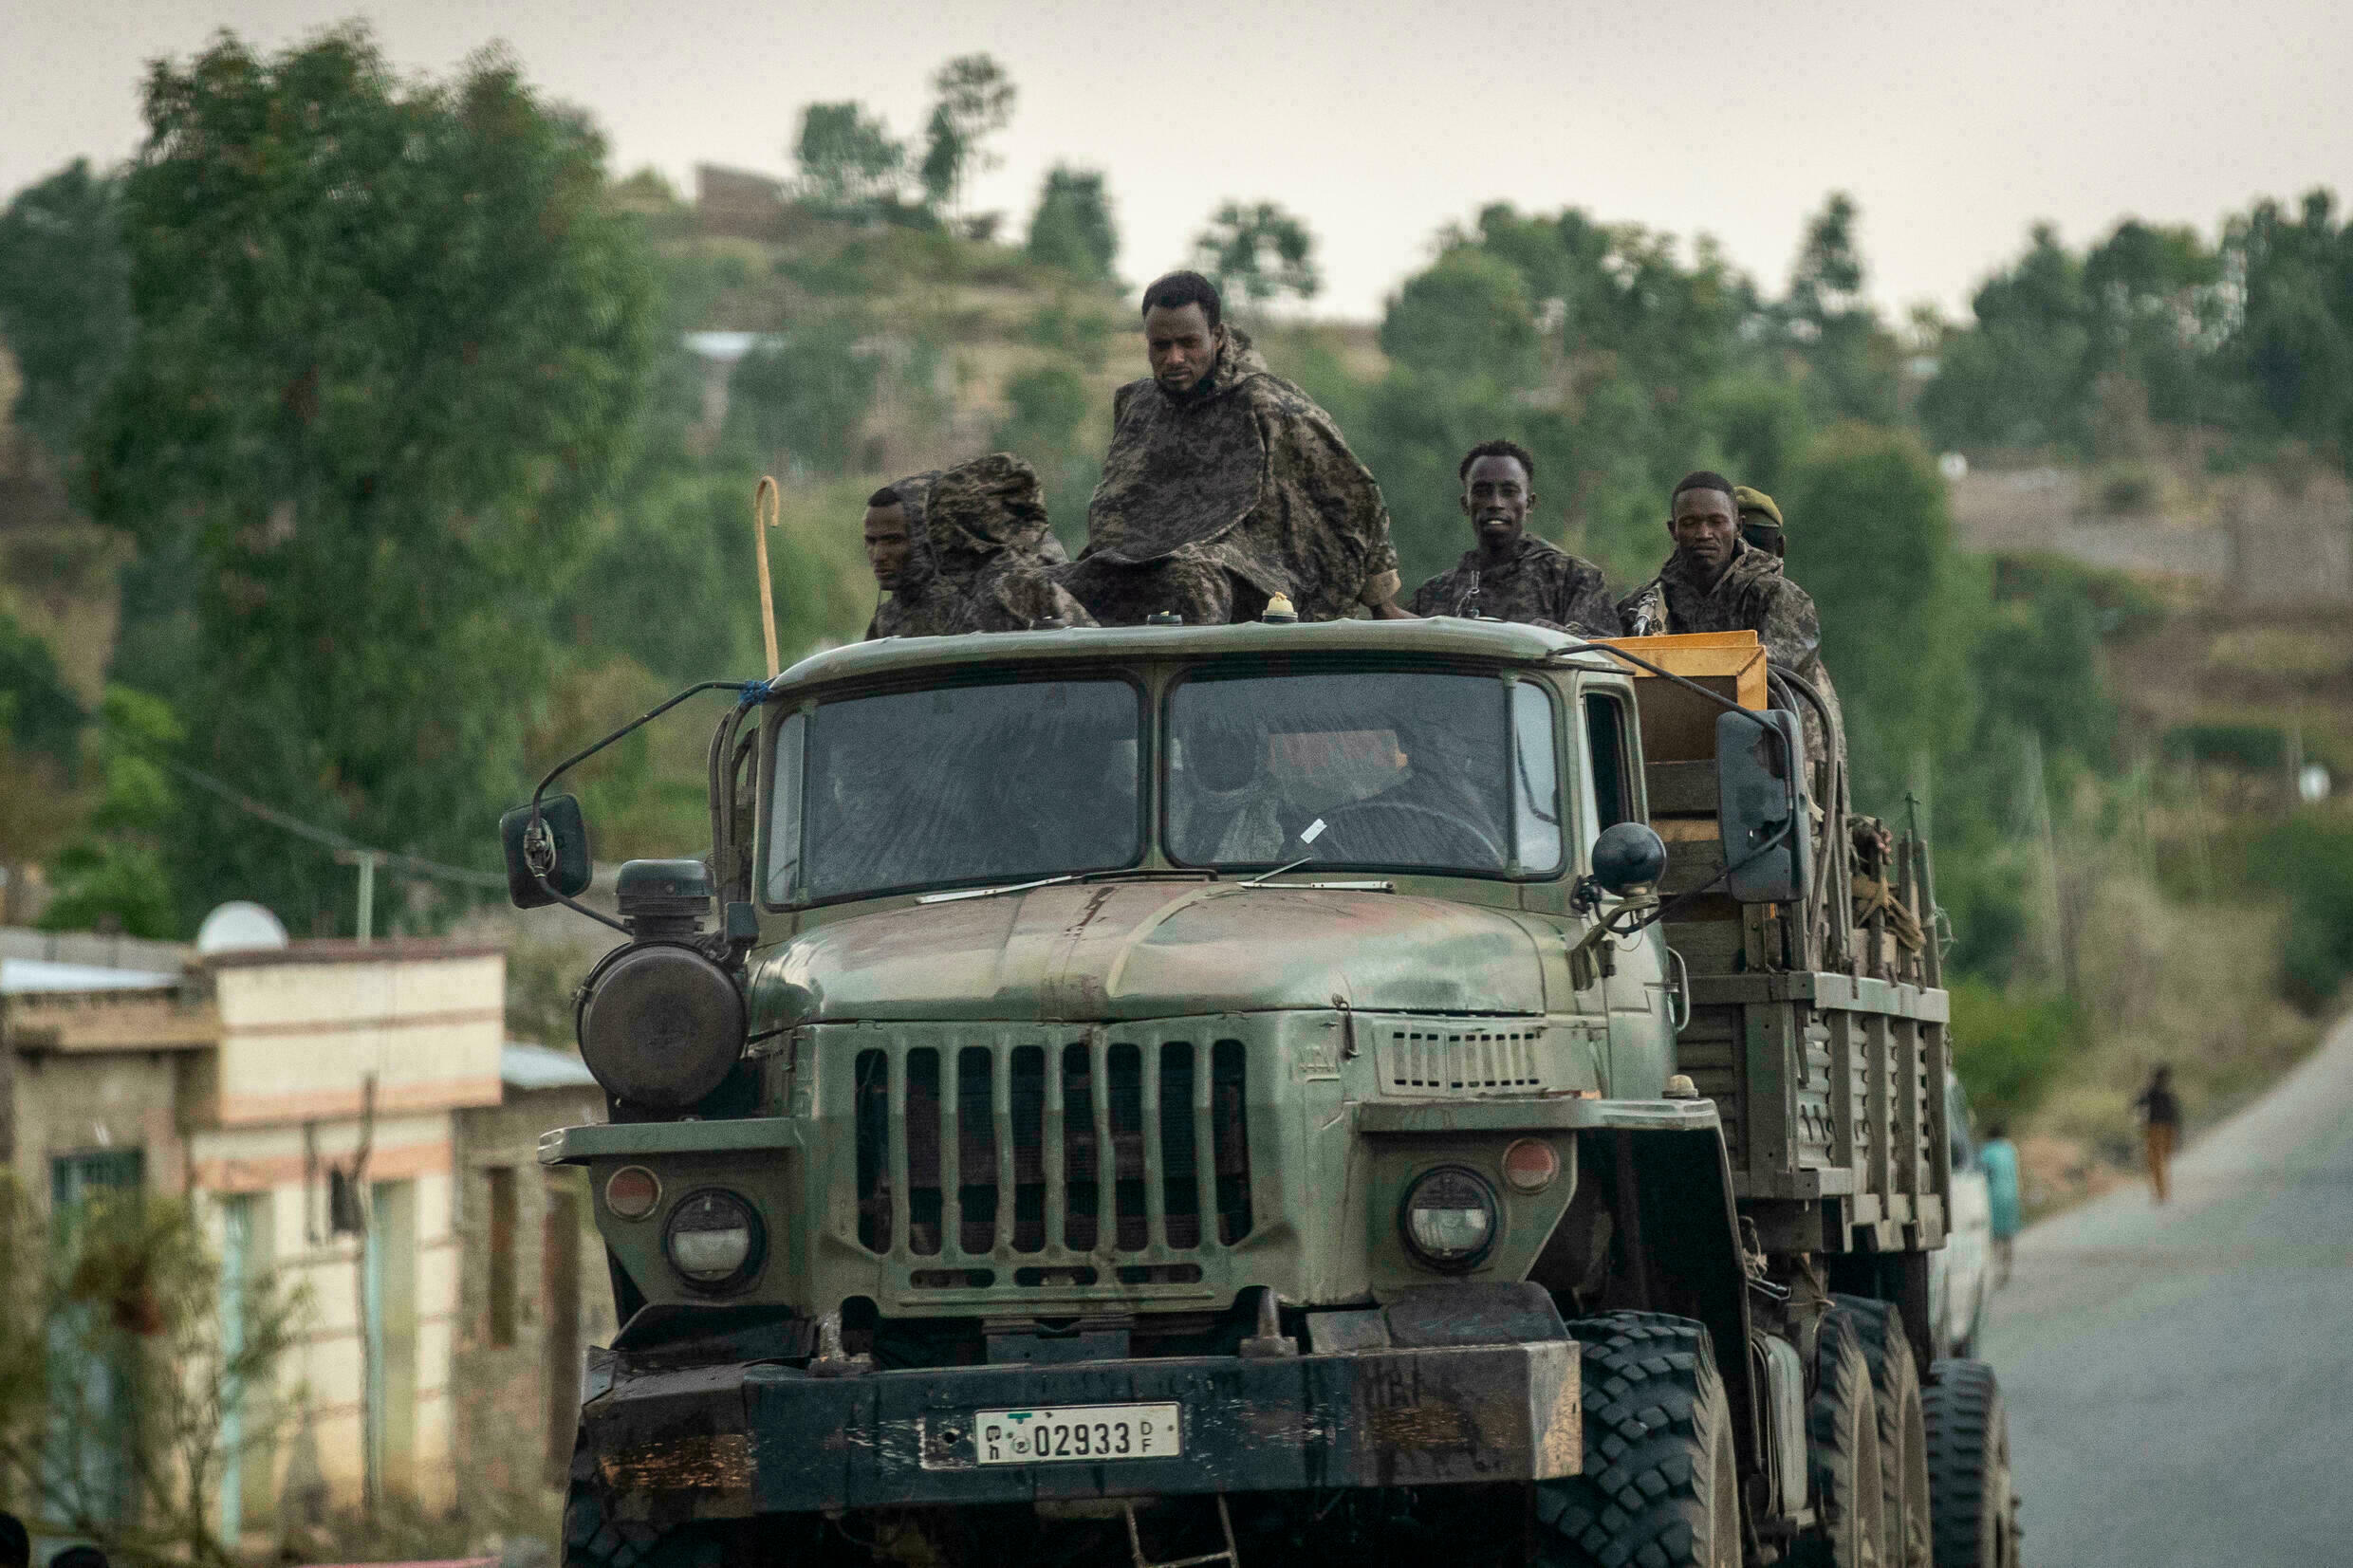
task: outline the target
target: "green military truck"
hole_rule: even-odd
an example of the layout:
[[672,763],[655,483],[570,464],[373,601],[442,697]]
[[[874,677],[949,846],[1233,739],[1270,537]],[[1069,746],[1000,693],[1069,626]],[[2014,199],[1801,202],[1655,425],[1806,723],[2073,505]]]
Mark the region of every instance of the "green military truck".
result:
[[[626,864],[614,889],[625,941],[583,984],[579,1038],[610,1119],[547,1133],[540,1159],[586,1172],[622,1328],[589,1362],[565,1522],[565,1563],[1079,1563],[2010,1564],[2016,1540],[2002,1411],[1991,1373],[1929,1342],[1928,1262],[1946,1223],[1946,1022],[1926,848],[1847,813],[1833,710],[1733,638],[1648,638],[1618,650],[1518,624],[1439,620],[1073,630],[871,642],[824,653],[742,691],[712,738],[709,858]],[[502,825],[517,901],[576,903],[589,879],[585,829],[551,779]]]

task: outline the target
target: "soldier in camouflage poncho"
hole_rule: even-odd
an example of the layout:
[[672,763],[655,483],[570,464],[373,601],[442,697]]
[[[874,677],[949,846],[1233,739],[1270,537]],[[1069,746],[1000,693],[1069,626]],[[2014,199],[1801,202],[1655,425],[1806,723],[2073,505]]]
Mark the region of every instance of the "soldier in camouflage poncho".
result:
[[1416,616],[1488,617],[1590,636],[1613,636],[1621,631],[1618,612],[1597,566],[1526,532],[1525,523],[1532,502],[1533,456],[1514,442],[1497,440],[1475,445],[1457,467],[1465,489],[1460,502],[1479,543],[1454,567],[1423,582],[1407,606]]
[[879,583],[892,591],[867,628],[867,638],[1027,630],[1043,625],[1092,625],[1092,617],[1052,580],[1051,570],[1067,563],[1066,553],[1049,529],[1034,470],[1010,453],[993,453],[942,471],[933,470],[896,482],[869,499],[866,531],[868,554]]
[[[1618,611],[1629,636],[1746,630],[1755,632],[1771,664],[1805,680],[1820,693],[1835,718],[1840,714],[1839,700],[1820,658],[1820,621],[1811,597],[1786,576],[1781,559],[1747,543],[1739,534],[1740,516],[1733,487],[1719,475],[1704,470],[1688,475],[1676,489],[1668,528],[1677,546],[1654,581],[1621,601]],[[1819,764],[1827,747],[1810,705],[1800,705],[1810,757]]]
[[1346,618],[1361,606],[1395,618],[1396,560],[1380,491],[1326,414],[1298,388],[1273,376],[1243,332],[1223,323],[1216,290],[1195,273],[1159,279],[1145,291],[1145,332],[1155,377],[1121,387],[1114,398],[1114,436],[1089,510],[1087,545],[1061,580],[1104,624],[1132,625],[1170,610],[1195,624],[1255,618],[1274,594],[1288,594],[1303,621]]

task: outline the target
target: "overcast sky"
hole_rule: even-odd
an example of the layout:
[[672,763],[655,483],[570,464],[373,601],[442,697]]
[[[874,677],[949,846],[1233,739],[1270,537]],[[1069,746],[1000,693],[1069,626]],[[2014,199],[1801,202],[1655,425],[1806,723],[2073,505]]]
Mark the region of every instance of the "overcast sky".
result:
[[1860,201],[1871,295],[1893,311],[1924,298],[1955,310],[2041,217],[2079,243],[2126,214],[2204,228],[2260,193],[2290,199],[2318,183],[2353,196],[2353,24],[2339,0],[2046,0],[1968,7],[1801,0],[1651,0],[1642,4],[1533,3],[1148,4],[773,4],[773,0],[335,3],[331,0],[7,0],[0,43],[0,192],[11,192],[78,155],[112,161],[137,145],[137,82],[147,58],[189,53],[223,26],[272,49],[361,14],[400,68],[443,74],[482,44],[504,39],[543,91],[589,109],[610,135],[617,170],[655,164],[686,192],[698,160],[786,174],[801,104],[852,97],[879,109],[908,140],[919,134],[937,64],[970,50],[994,53],[1021,89],[1014,121],[971,203],[1025,223],[1044,171],[1059,160],[1104,169],[1121,232],[1121,272],[1137,282],[1187,259],[1190,240],[1222,198],[1272,199],[1302,214],[1318,238],[1328,283],[1319,312],[1367,317],[1425,257],[1436,230],[1494,199],[1717,237],[1734,262],[1778,290],[1808,213],[1835,188]]

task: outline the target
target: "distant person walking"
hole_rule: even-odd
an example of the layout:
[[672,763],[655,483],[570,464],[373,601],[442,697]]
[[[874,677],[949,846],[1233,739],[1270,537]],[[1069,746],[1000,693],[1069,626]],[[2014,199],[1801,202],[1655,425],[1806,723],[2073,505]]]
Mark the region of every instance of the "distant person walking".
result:
[[2162,1205],[2170,1200],[2170,1162],[2178,1142],[2181,1117],[2179,1104],[2171,1088],[2170,1067],[2161,1063],[2154,1068],[2147,1086],[2132,1102],[2143,1113],[2146,1157],[2156,1203]]
[[1996,1289],[2007,1285],[2010,1277],[2015,1237],[2022,1227],[2017,1152],[2002,1122],[1992,1123],[1977,1155],[1988,1181],[1991,1226],[1996,1272]]

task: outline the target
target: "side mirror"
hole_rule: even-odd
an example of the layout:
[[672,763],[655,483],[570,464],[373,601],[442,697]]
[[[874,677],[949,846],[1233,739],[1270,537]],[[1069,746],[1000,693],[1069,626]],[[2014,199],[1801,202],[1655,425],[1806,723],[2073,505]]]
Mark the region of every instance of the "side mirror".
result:
[[559,900],[541,885],[541,876],[563,897],[576,897],[589,887],[594,876],[588,836],[577,797],[568,794],[547,797],[540,802],[537,828],[533,830],[532,808],[527,804],[505,813],[499,824],[510,899],[519,910],[544,907]]
[[1730,896],[1744,904],[1798,902],[1804,900],[1810,872],[1810,839],[1803,785],[1803,736],[1796,714],[1778,709],[1720,713],[1716,727],[1720,837],[1726,863],[1732,868],[1727,880]]
[[1595,885],[1614,896],[1624,897],[1655,888],[1664,874],[1668,858],[1666,847],[1658,833],[1645,823],[1625,821],[1610,827],[1598,836],[1591,850],[1592,878]]

